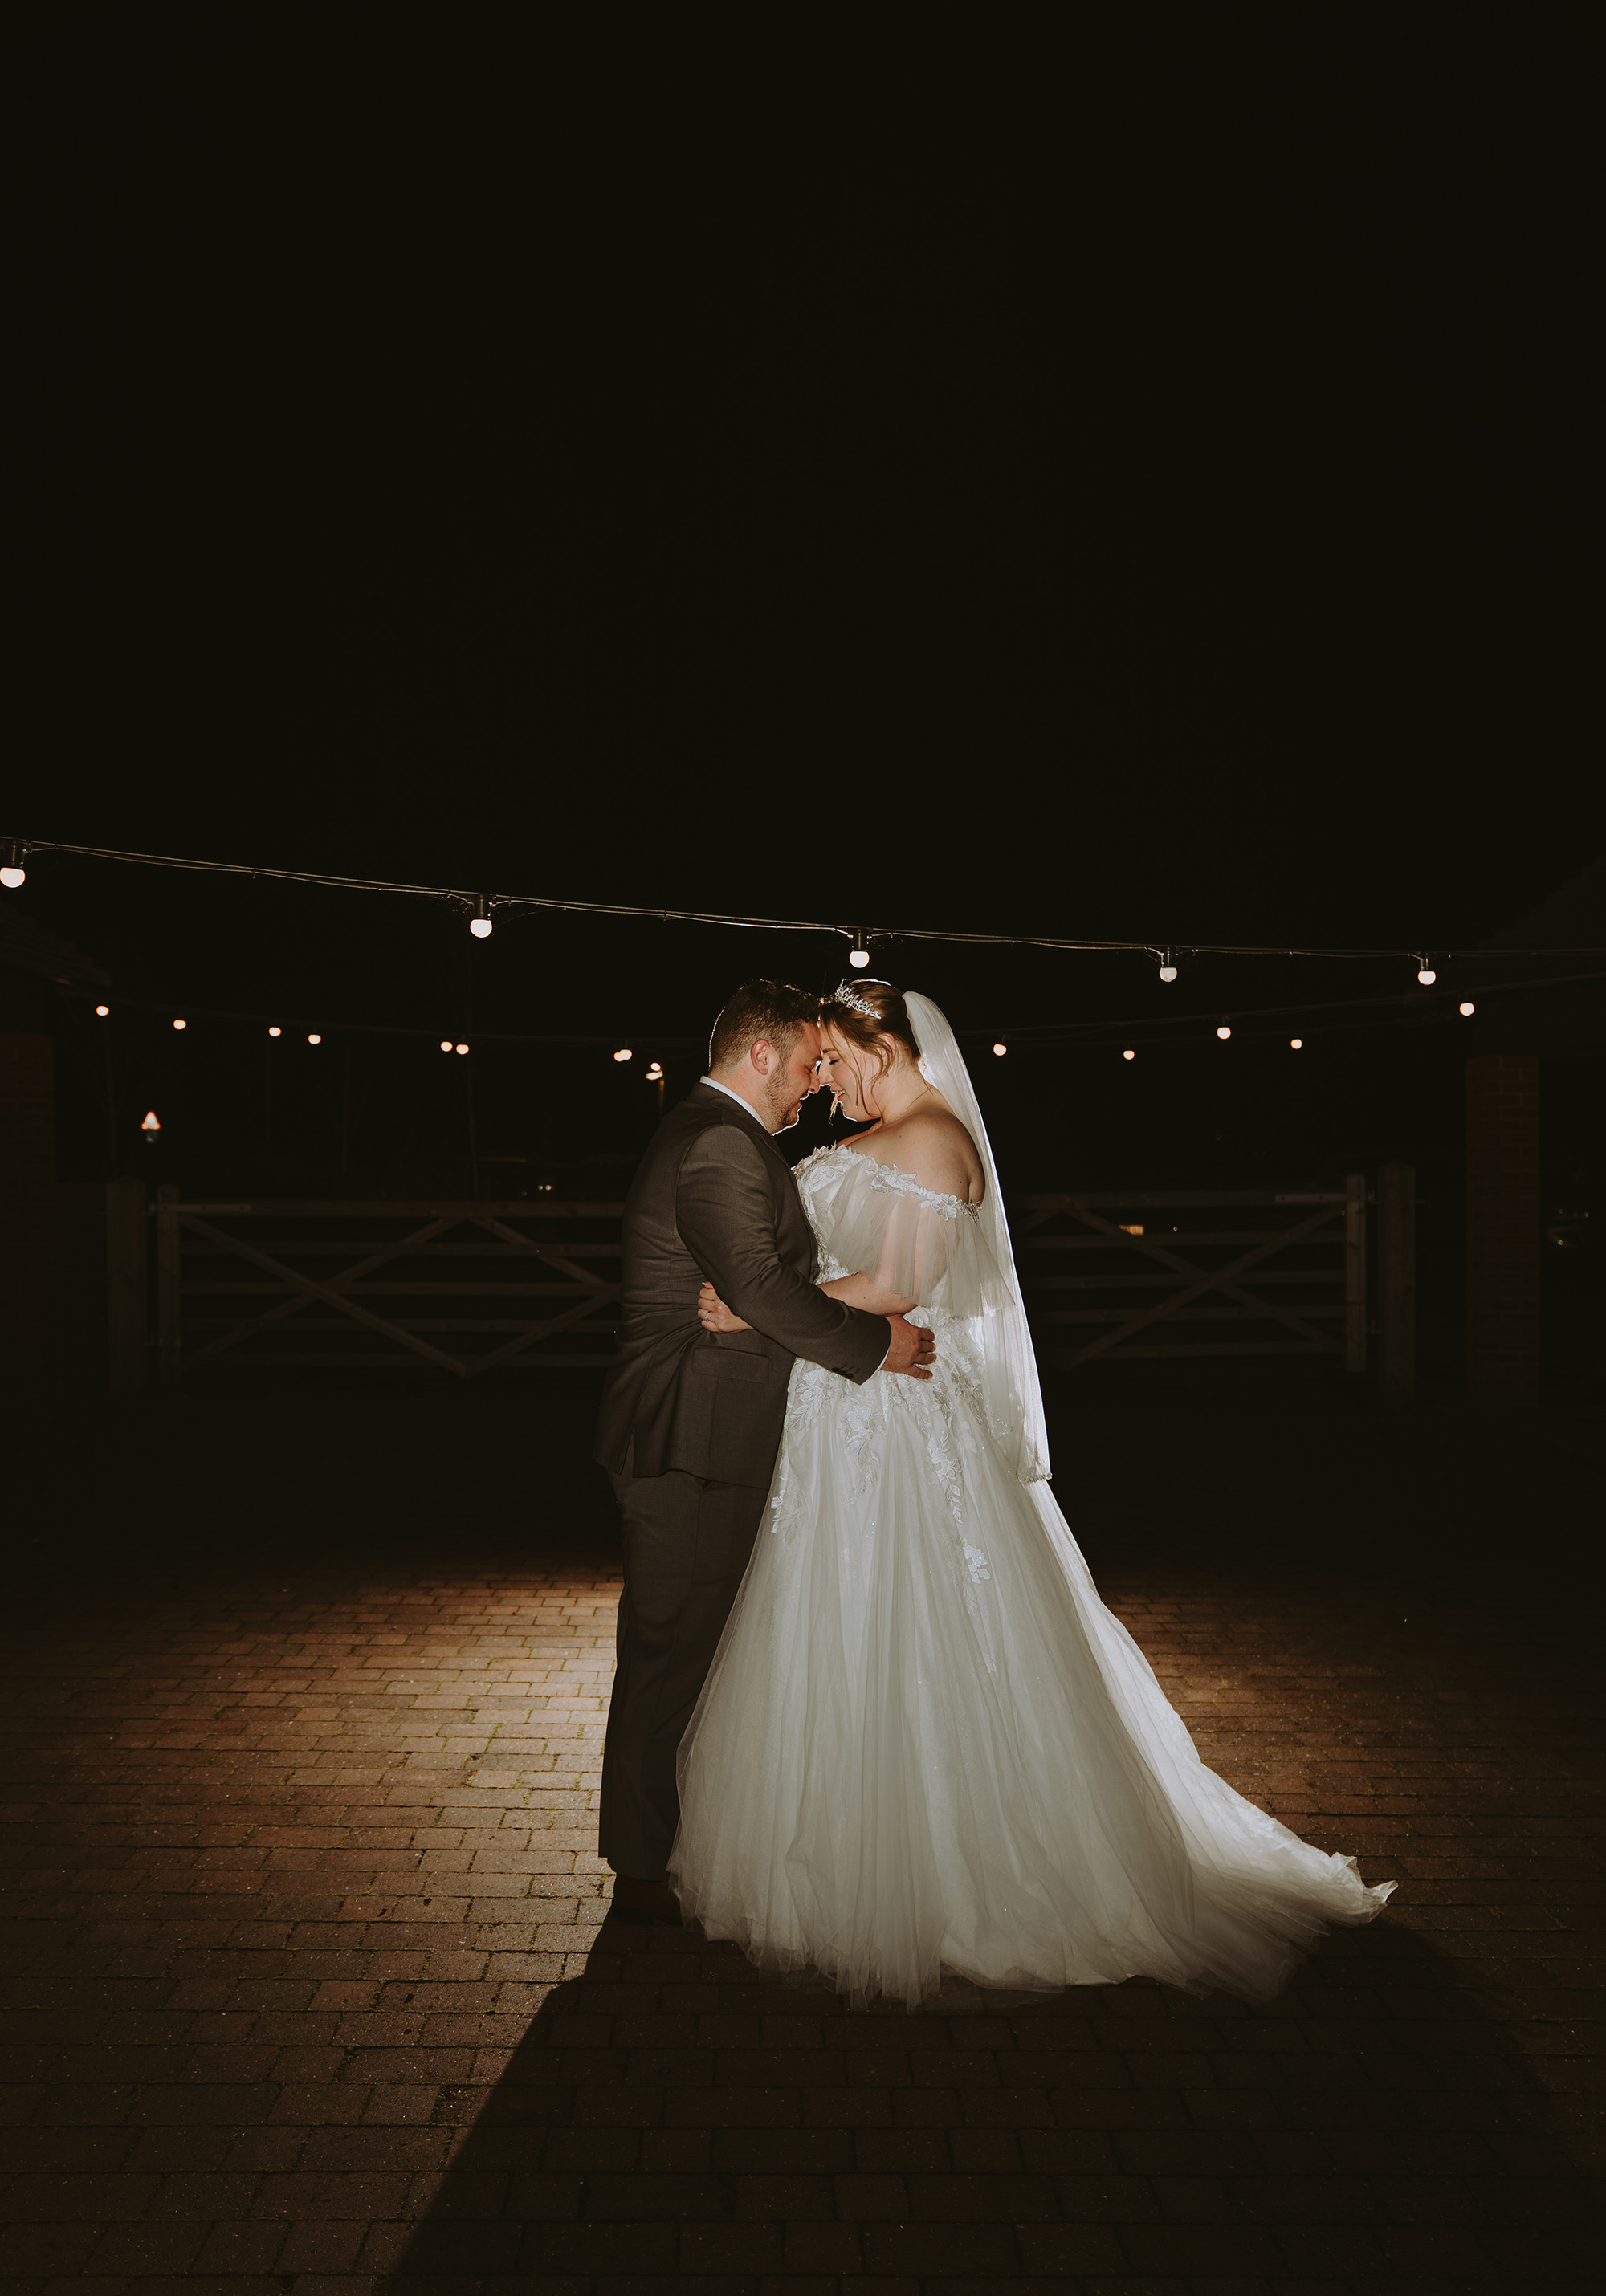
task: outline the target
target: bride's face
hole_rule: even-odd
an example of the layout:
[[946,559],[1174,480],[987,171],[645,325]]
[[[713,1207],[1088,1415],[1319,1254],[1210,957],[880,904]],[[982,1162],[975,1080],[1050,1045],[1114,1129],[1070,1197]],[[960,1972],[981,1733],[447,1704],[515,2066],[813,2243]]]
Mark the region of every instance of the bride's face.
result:
[[852,1122],[871,1121],[881,1114],[877,1088],[881,1080],[874,1059],[867,1057],[828,1026],[823,1030],[819,1075],[821,1085],[840,1100],[843,1113]]

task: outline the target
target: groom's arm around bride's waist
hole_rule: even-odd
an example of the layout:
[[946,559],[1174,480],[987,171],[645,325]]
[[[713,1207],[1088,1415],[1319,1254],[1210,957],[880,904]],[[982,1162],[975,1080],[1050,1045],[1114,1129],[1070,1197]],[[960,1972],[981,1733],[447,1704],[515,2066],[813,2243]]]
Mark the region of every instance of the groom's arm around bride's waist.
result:
[[754,1330],[787,1350],[860,1383],[873,1375],[887,1356],[892,1331],[886,1317],[852,1308],[827,1295],[814,1284],[806,1220],[787,1177],[785,1212],[796,1219],[798,1234],[787,1239],[779,1233],[770,1158],[756,1140],[725,1124],[702,1134],[681,1162],[676,1193],[676,1224],[683,1243],[729,1307]]

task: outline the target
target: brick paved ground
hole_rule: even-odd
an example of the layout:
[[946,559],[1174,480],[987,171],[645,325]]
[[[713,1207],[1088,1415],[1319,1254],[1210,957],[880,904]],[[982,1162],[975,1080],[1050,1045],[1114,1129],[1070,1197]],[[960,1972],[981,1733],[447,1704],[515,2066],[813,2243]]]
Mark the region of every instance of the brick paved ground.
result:
[[1356,1411],[1061,1407],[1059,1483],[1109,1596],[1140,1638],[1215,1767],[1307,1836],[1403,1884],[1382,1922],[1330,1941],[1279,2003],[1258,2010],[1138,1982],[1046,2000],[953,1988],[926,2015],[844,2014],[830,1994],[760,1980],[733,1950],[611,1920],[592,1828],[614,1588],[607,1516],[576,1439],[587,1399],[180,1397],[12,1414],[6,1455],[30,1529],[6,1661],[5,2288],[37,2296],[60,2275],[97,2296],[194,2286],[248,2296],[643,2296],[661,2285],[730,2296],[974,2296],[1000,2286],[1171,2296],[1581,2289],[1594,2284],[1585,2151],[1598,2075],[1600,1926],[1586,1856],[1592,1690],[1581,1631],[1598,1472],[1585,1460],[1444,1414],[1392,1423]]

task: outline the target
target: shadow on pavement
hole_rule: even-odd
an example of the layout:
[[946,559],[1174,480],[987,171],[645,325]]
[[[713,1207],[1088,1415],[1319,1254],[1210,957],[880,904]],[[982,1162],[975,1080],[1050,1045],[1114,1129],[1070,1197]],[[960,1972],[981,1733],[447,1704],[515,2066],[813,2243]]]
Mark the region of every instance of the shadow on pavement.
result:
[[391,2296],[508,2287],[581,2291],[683,2280],[755,2292],[773,2275],[803,2276],[818,2290],[860,2275],[957,2291],[1059,2277],[1248,2287],[1380,2282],[1391,2288],[1584,2284],[1587,2187],[1569,2162],[1569,2108],[1524,2054],[1521,2005],[1387,1917],[1365,1931],[1335,1934],[1276,2004],[1251,2009],[1218,1995],[1198,2001],[1143,1981],[1051,1997],[1001,1996],[956,1984],[922,2015],[847,2013],[831,1992],[758,1976],[734,1947],[606,1922],[583,1976],[556,1988],[453,2157],[383,2288]]

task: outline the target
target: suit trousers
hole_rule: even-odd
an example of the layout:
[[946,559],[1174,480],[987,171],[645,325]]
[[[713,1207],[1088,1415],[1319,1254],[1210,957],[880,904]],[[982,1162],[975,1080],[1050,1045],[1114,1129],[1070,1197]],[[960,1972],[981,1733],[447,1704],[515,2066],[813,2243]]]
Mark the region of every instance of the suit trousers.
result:
[[647,1478],[609,1475],[622,1513],[625,1580],[618,1614],[616,1669],[606,1730],[599,1810],[599,1851],[618,1874],[645,1880],[663,1880],[679,1818],[675,1759],[751,1554],[767,1496],[767,1488],[707,1480],[679,1470]]

